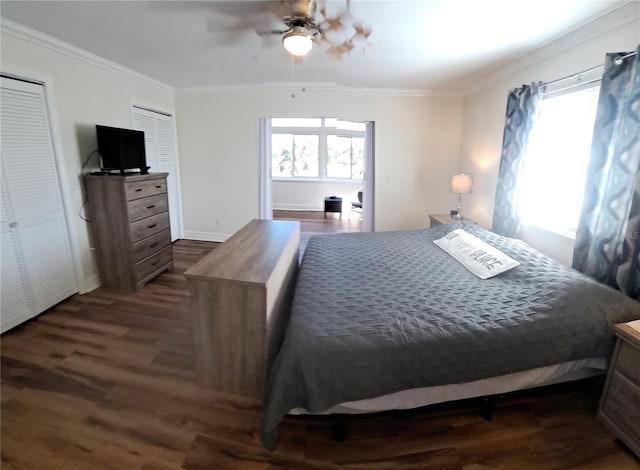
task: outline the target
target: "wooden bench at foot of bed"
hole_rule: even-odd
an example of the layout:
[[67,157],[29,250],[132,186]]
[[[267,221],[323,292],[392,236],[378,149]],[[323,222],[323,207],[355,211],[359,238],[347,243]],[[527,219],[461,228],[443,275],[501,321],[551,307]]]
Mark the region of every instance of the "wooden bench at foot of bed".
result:
[[190,283],[195,351],[196,378],[200,386],[222,391],[261,399],[268,370],[280,345],[289,316],[291,301],[298,270],[298,254],[300,239],[300,222],[260,220],[252,220],[222,244],[184,273]]

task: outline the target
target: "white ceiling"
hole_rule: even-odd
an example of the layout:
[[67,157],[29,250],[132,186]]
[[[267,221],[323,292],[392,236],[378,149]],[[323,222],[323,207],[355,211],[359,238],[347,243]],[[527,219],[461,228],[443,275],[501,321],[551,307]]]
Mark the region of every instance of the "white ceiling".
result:
[[[254,32],[254,27],[268,29],[279,26],[274,18],[263,11],[278,6],[278,2],[237,0],[233,2],[213,1],[1,1],[0,12],[2,16],[84,49],[165,83],[178,87],[253,85],[268,83],[333,83],[343,86],[361,88],[428,89],[466,89],[473,78],[505,65],[511,60],[628,3],[624,1],[600,0],[478,0],[374,1],[352,0],[350,10],[353,18],[371,26],[374,31],[364,47],[357,47],[341,60],[336,60],[317,47],[302,61],[294,62],[282,48],[278,36],[264,41]],[[330,12],[345,9],[345,0],[326,0]],[[231,34],[229,30],[238,28],[241,33]]]

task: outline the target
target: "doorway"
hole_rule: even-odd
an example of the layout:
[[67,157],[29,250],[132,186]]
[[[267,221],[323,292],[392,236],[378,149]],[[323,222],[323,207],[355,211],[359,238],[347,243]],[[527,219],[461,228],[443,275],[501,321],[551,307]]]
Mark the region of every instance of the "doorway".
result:
[[[301,222],[303,244],[313,234],[374,230],[374,153],[375,127],[374,122],[361,122],[345,121],[332,118],[259,118],[259,183],[259,217],[263,219],[297,220]],[[334,200],[324,201],[334,195]],[[360,192],[362,200],[357,199]]]

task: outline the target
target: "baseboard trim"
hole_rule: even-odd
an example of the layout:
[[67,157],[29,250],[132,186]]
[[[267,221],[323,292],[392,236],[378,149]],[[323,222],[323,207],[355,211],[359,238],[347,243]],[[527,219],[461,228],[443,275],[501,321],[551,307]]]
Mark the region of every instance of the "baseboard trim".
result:
[[203,241],[219,242],[223,242],[227,240],[232,234],[222,233],[209,232],[199,231],[193,231],[185,230],[183,233],[183,239]]
[[84,279],[80,287],[81,289],[79,293],[82,294],[90,292],[97,289],[101,284],[98,272]]

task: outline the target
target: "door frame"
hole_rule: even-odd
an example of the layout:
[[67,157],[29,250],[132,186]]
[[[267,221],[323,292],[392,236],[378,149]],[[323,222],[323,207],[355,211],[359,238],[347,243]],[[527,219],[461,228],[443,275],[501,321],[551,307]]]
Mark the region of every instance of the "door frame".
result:
[[[272,220],[272,190],[271,155],[267,149],[270,145],[271,139],[271,129],[270,118],[258,118],[258,147],[257,151],[258,159],[258,218]],[[366,126],[365,141],[365,153],[363,187],[363,206],[370,209],[363,209],[362,232],[375,232],[375,121],[365,121]]]

